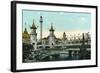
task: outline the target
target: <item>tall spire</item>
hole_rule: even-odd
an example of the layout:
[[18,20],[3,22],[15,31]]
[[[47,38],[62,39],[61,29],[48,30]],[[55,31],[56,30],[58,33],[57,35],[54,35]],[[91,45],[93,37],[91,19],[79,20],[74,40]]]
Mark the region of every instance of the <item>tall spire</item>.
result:
[[25,21],[25,26],[24,33],[27,34],[28,33],[27,30],[26,26],[26,22]]
[[33,18],[33,23],[31,27],[29,28],[33,29],[37,29],[36,25],[35,27],[34,19]]
[[56,31],[53,29],[53,25],[51,23],[51,27],[49,31]]

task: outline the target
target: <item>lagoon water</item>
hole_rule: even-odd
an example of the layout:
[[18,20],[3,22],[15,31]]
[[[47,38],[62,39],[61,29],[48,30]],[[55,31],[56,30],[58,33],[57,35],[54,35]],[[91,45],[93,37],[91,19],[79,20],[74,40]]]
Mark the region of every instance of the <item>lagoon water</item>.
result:
[[90,59],[91,58],[90,55],[91,57],[90,52],[87,52],[85,57],[82,59],[80,58],[80,54],[79,53],[75,54],[74,53],[70,55],[68,53],[64,54],[65,53],[60,54],[56,54],[48,56],[41,60],[42,61],[61,61],[74,60],[81,60]]

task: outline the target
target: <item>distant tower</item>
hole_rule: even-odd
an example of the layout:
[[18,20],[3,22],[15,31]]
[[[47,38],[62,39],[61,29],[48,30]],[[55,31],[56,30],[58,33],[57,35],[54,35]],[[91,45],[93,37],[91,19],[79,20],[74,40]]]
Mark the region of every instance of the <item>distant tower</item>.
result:
[[63,39],[66,39],[66,33],[64,31],[63,35]]
[[65,47],[67,42],[66,33],[64,31],[62,40],[63,44],[63,47]]
[[65,41],[66,41],[67,37],[66,39],[66,33],[64,31],[62,40]]
[[30,36],[30,41],[36,51],[37,47],[37,35],[36,31],[37,27],[36,28],[35,24],[33,19],[33,23],[31,27],[30,26],[31,31]]
[[54,34],[55,29],[54,31],[52,24],[51,27],[49,31],[50,31],[50,34],[48,38],[49,40],[49,44],[51,48],[53,48],[55,44],[55,40],[56,38]]
[[44,17],[40,16],[40,41],[42,44],[42,33],[43,35],[42,31],[43,32],[42,28],[44,28],[42,26],[43,22],[43,18]]
[[86,54],[87,50],[86,52],[85,40],[85,36],[83,32],[82,37],[82,45],[80,47],[80,57],[81,59],[85,59],[87,55]]

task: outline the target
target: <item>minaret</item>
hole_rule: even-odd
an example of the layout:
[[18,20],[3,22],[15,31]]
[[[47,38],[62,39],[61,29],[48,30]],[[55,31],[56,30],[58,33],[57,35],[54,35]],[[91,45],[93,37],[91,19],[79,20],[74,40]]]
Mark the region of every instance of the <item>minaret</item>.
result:
[[37,47],[37,35],[36,31],[37,27],[36,28],[35,24],[33,19],[33,23],[31,27],[30,26],[31,31],[30,36],[30,41],[36,51]]
[[42,28],[44,28],[42,26],[43,22],[43,18],[44,17],[40,16],[40,41],[42,45],[42,37],[43,33],[41,32],[43,32]]
[[50,31],[49,40],[49,44],[51,48],[53,48],[55,43],[55,38],[56,38],[54,34],[55,29],[54,31],[52,24],[51,27],[49,31]]
[[51,27],[49,31],[50,31],[50,35],[54,35],[54,31],[56,30],[53,29],[53,25],[51,25]]

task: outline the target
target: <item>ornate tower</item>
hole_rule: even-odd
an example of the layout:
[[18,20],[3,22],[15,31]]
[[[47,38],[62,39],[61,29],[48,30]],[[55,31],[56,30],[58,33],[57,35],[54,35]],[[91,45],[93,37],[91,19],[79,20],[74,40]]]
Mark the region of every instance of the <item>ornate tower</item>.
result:
[[37,27],[36,28],[35,24],[33,19],[33,23],[31,27],[30,26],[31,31],[30,36],[30,41],[36,51],[37,47],[37,35],[36,31]]
[[52,24],[51,27],[49,31],[50,31],[50,34],[48,38],[49,38],[49,44],[51,48],[53,48],[55,44],[56,37],[55,37],[54,33],[55,29],[54,31]]
[[42,33],[43,35],[42,31],[43,32],[42,28],[44,28],[42,26],[43,22],[43,18],[44,17],[40,16],[40,41],[42,45]]
[[[30,36],[28,32],[26,27],[24,29],[24,33],[23,31],[22,37],[23,43],[30,43]],[[26,23],[24,24],[26,25]]]

